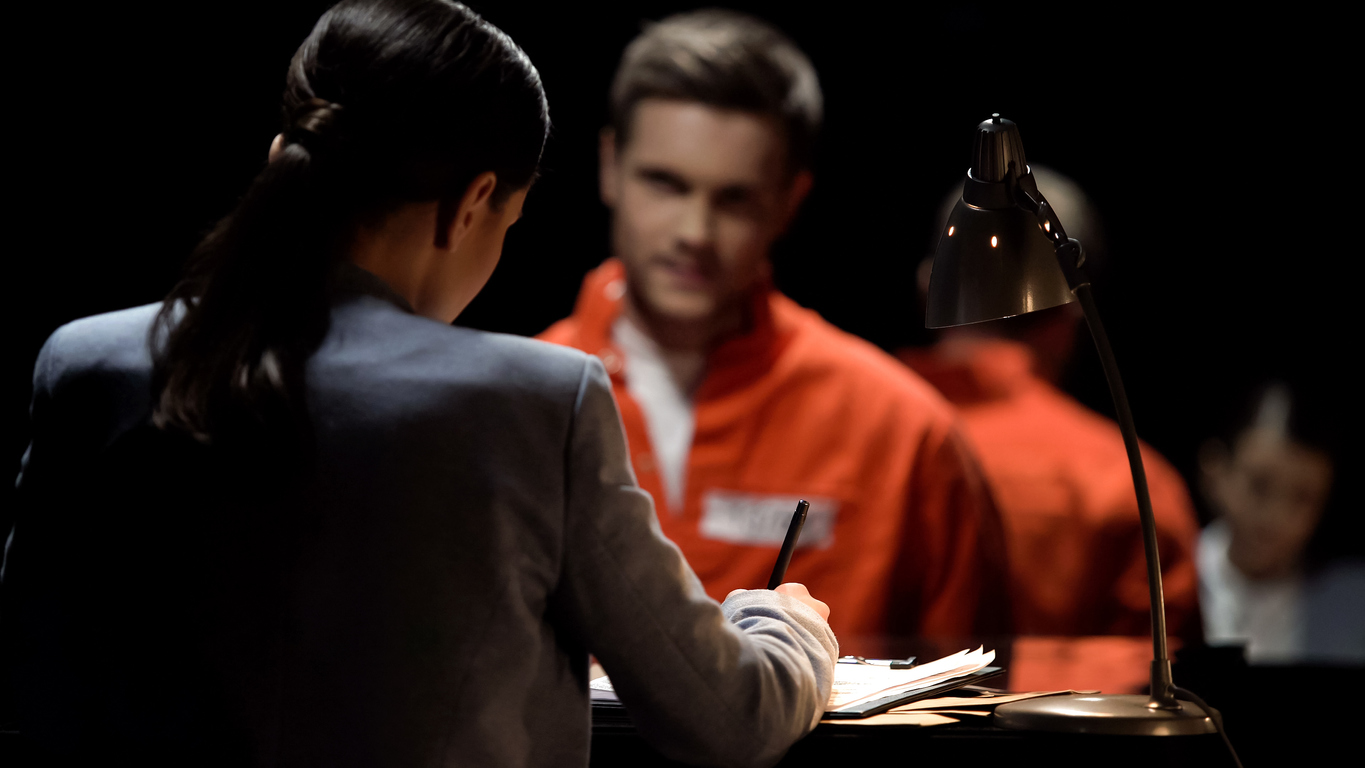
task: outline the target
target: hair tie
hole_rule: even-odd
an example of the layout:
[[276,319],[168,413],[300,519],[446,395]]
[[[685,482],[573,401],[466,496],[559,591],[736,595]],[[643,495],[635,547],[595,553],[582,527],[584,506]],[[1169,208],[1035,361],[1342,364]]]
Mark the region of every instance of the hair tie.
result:
[[311,152],[334,152],[340,145],[340,132],[337,124],[343,111],[342,105],[314,97],[293,108],[288,116],[288,123],[284,133],[286,139],[291,142],[300,144]]

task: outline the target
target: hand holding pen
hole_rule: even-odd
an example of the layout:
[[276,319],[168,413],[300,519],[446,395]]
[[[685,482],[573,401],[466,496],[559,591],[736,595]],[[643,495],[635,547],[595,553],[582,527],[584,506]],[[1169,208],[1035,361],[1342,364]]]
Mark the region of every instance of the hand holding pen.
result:
[[[827,621],[830,611],[826,604],[814,598],[802,583],[782,583],[809,509],[809,503],[805,500],[800,500],[789,526],[768,584],[768,589],[794,598],[804,603],[813,609]],[[733,590],[731,595],[744,590]]]
[[773,591],[796,599],[815,610],[822,618],[828,621],[830,611],[828,606],[823,602],[813,597],[802,583],[788,582],[778,586]]

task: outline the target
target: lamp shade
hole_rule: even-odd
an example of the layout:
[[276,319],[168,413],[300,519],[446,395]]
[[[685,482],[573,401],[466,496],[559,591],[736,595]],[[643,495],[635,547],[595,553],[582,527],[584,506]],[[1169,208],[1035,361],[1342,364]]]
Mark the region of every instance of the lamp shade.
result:
[[1016,205],[1014,187],[1037,190],[1024,158],[1016,124],[997,115],[978,126],[972,167],[964,184],[964,191],[951,213],[933,257],[926,311],[926,326],[933,329],[1013,316],[1065,304],[1074,300],[1055,254],[1054,244],[1040,226],[1036,215]]

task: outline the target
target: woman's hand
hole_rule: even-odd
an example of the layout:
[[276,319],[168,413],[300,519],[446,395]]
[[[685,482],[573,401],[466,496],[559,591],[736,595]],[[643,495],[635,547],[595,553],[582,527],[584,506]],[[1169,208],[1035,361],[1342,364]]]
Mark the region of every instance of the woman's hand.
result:
[[[825,603],[814,598],[803,584],[791,582],[779,585],[773,591],[783,594],[796,599],[807,605],[817,612],[823,619],[828,620],[830,613],[830,609]],[[737,589],[728,594],[727,598],[746,591],[741,589]]]

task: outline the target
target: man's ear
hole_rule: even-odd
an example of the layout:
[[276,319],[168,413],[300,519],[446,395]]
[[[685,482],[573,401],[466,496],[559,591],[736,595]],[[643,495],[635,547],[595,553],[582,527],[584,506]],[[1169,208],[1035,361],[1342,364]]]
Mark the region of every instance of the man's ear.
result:
[[615,208],[620,195],[620,182],[618,174],[618,157],[615,132],[612,128],[606,127],[599,133],[599,189],[602,202],[609,208]]
[[813,175],[809,169],[803,169],[794,175],[786,193],[786,198],[783,202],[782,218],[780,231],[785,232],[790,225],[813,186]]
[[481,174],[472,181],[458,201],[451,198],[442,198],[437,206],[436,227],[433,245],[438,249],[455,250],[468,233],[491,212],[491,197],[497,185],[496,175],[490,171]]

